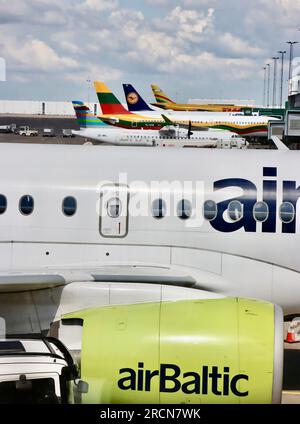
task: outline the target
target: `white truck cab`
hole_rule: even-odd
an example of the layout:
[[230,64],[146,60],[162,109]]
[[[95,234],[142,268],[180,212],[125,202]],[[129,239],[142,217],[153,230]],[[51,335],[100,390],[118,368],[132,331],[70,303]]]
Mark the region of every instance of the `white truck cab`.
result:
[[59,340],[50,337],[41,339],[0,339],[0,404],[5,404],[70,403],[74,403],[73,392],[71,383],[78,375],[77,369],[69,352]]
[[28,128],[30,127],[28,126],[22,126],[18,129],[17,133],[22,136],[38,136],[38,130]]

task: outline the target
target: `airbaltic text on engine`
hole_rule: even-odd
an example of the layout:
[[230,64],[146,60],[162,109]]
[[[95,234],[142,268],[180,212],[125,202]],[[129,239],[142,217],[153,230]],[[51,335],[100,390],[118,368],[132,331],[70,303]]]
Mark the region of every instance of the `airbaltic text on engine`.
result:
[[[123,368],[119,370],[119,374],[123,377],[118,380],[118,386],[120,390],[147,391],[151,391],[151,385],[152,381],[155,377],[159,377],[159,391],[162,392],[174,393],[180,391],[186,394],[197,394],[208,395],[212,393],[217,396],[227,396],[231,393],[239,397],[244,397],[248,395],[248,391],[240,391],[237,384],[242,380],[248,381],[249,377],[244,374],[230,375],[230,367],[224,367],[221,373],[218,366],[210,367],[203,365],[201,374],[194,371],[182,372],[179,366],[172,364],[161,364],[159,370],[150,370],[144,369],[144,362],[139,362],[137,371],[131,368]],[[180,382],[179,378],[185,380],[184,382]]]

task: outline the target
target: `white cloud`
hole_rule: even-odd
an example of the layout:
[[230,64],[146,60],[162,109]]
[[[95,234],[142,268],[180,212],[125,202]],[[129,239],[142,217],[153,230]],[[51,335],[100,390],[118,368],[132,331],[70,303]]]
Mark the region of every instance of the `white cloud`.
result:
[[110,81],[119,80],[123,74],[120,70],[102,65],[85,64],[84,69],[78,72],[68,73],[65,75],[65,79],[77,83],[81,83],[87,80],[88,76],[91,80]]
[[240,80],[248,78],[252,75],[256,68],[254,60],[245,59],[220,58],[209,52],[204,52],[201,54],[193,56],[182,53],[175,57],[167,63],[163,63],[160,65],[160,69],[166,72],[175,74],[180,73],[185,73],[185,75],[195,74],[197,72],[209,78],[209,73],[214,70],[219,76],[220,80],[226,80],[229,78],[232,80]]
[[46,11],[43,16],[42,18],[42,22],[45,24],[50,25],[62,25],[66,24],[67,20],[65,16],[59,11]]
[[0,1],[0,14],[4,16],[18,16],[20,17],[26,15],[28,10],[28,4],[25,2],[21,0],[15,0],[8,5],[7,2],[2,1],[1,3]]
[[79,65],[75,60],[69,57],[62,56],[58,56],[56,52],[48,45],[44,42],[38,39],[34,39],[26,42],[15,57],[19,61],[24,64],[28,64],[29,63],[37,68],[44,70],[54,69],[58,70],[66,68],[75,68]]
[[[299,26],[300,4],[299,0],[251,0],[255,3],[255,7],[250,8],[245,18],[245,25],[256,30],[261,27],[264,31],[267,27],[268,31],[276,32],[284,30],[286,31],[291,30],[294,32],[298,30]],[[281,33],[282,37],[285,33]]]
[[75,54],[79,53],[80,49],[79,46],[72,42],[67,40],[62,40],[60,43],[60,47],[64,50],[69,52],[70,53]]
[[216,6],[222,2],[223,4],[223,1],[221,0],[183,0],[182,2],[184,7],[203,7],[212,6]]
[[6,38],[2,46],[5,56],[14,66],[15,69],[18,65],[21,70],[30,70],[45,72],[49,72],[55,70],[59,71],[68,68],[72,68],[76,69],[79,65],[73,58],[65,56],[60,56],[48,45],[45,42],[38,39],[29,39],[24,41],[8,38]]
[[207,30],[213,27],[214,12],[214,8],[209,8],[206,14],[202,12],[198,12],[194,10],[185,10],[178,6],[172,11],[167,19],[169,21],[173,28],[176,28],[178,38],[193,42],[197,42],[202,38],[198,36],[200,36]]
[[208,9],[206,18],[203,13],[199,14],[196,10],[186,10],[177,5],[171,12],[167,19],[169,21],[173,24],[181,25],[181,29],[187,30],[185,31],[190,32],[196,32],[201,33],[210,22],[214,12],[212,8]]
[[92,50],[93,51],[100,51],[106,49],[106,50],[115,51],[119,49],[120,43],[118,38],[112,36],[111,30],[106,28],[102,29],[94,32],[93,36],[94,38],[94,43],[88,46],[87,47],[87,48]]
[[[122,76],[138,78],[146,86],[152,74],[154,80],[160,75],[164,78],[170,78],[174,85],[180,83],[189,85],[190,80],[196,79],[207,86],[218,87],[230,86],[231,81],[235,81],[234,87],[247,87],[238,84],[248,78],[253,87],[265,60],[283,47],[285,41],[291,37],[300,38],[298,30],[300,11],[300,0],[247,0],[247,6],[236,0],[166,0],[147,0],[139,2],[108,0],[14,0],[8,5],[0,0],[0,26],[1,30],[0,47],[1,53],[7,60],[9,78],[12,74],[15,81],[30,81],[34,84],[39,75],[46,74],[59,81],[81,82],[94,73],[96,79],[116,80]],[[257,91],[261,86],[261,81],[257,81]]]
[[116,0],[84,0],[84,2],[79,5],[78,9],[84,10],[101,11],[106,11],[115,10],[118,6],[118,1]]
[[262,55],[263,53],[267,54],[262,48],[254,46],[251,46],[249,42],[231,34],[227,32],[218,36],[218,43],[224,46],[227,50],[240,55],[245,55],[246,52],[247,54],[248,55],[253,56]]
[[52,41],[60,48],[63,50],[67,51],[72,54],[76,54],[80,52],[80,47],[76,41],[76,33],[73,31],[61,31],[63,32],[58,32],[54,33],[51,37]]
[[300,5],[299,1],[291,0],[261,0],[261,7],[267,11],[272,11],[274,16],[281,16],[283,21],[289,20],[289,23],[294,22],[299,22],[299,17],[296,15],[300,13]]
[[146,0],[144,1],[152,6],[156,5],[160,6],[164,6],[169,5],[172,3],[172,0]]
[[[213,70],[225,76],[235,80],[239,80],[251,75],[255,66],[254,62],[248,58],[243,58],[244,52],[250,49],[251,55],[262,53],[260,49],[255,47],[251,49],[247,42],[229,33],[219,35],[220,39],[216,43],[231,43],[231,52],[240,54],[242,58],[221,58],[212,53],[198,47],[196,52],[192,43],[202,38],[207,30],[214,31],[214,9],[210,8],[205,12],[200,12],[193,10],[183,10],[179,5],[171,10],[166,18],[156,18],[155,23],[156,30],[153,30],[141,13],[137,12],[116,11],[111,14],[110,22],[113,26],[113,30],[103,30],[97,34],[101,35],[104,43],[106,38],[112,49],[116,49],[125,62],[133,64],[139,64],[144,70],[147,66],[150,72],[161,72],[174,75],[190,75],[197,71],[201,73]],[[119,37],[122,41],[122,52],[119,51],[119,44],[111,44],[113,33],[117,27],[119,32]],[[126,25],[121,25],[122,20]]]

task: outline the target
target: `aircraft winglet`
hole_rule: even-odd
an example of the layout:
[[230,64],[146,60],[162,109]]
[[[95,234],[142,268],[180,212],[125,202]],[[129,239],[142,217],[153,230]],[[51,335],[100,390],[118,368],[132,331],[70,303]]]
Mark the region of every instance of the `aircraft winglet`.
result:
[[174,125],[174,122],[168,118],[168,117],[163,114],[161,115],[165,122],[170,125]]

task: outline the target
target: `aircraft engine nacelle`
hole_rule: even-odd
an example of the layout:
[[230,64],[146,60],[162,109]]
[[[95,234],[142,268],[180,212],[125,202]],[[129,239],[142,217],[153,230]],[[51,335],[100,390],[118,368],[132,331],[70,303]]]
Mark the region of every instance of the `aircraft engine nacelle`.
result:
[[179,404],[188,403],[279,403],[281,399],[283,354],[283,319],[281,309],[269,303],[253,300],[227,297],[218,299],[188,300],[101,307],[88,309],[63,316],[63,323],[79,322],[83,323],[81,361],[81,378],[89,384],[89,392],[82,395],[82,403],[145,403]]

